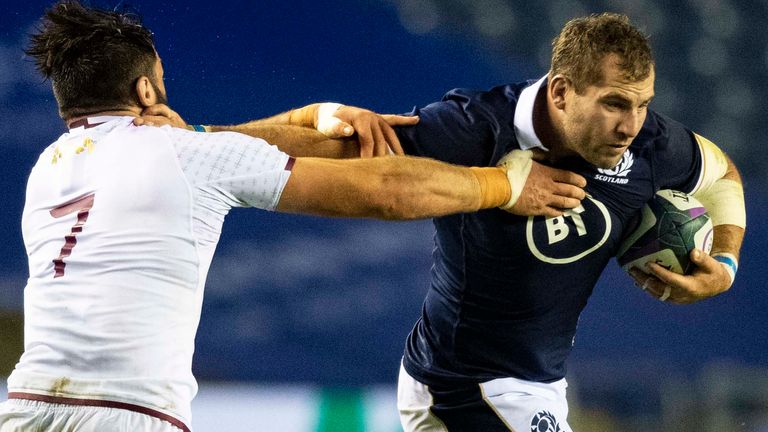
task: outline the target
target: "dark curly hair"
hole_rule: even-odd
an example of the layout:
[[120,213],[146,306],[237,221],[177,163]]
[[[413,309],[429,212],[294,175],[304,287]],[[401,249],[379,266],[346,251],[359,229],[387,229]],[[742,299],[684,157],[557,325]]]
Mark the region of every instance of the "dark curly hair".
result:
[[103,10],[87,7],[75,0],[63,0],[52,6],[44,15],[36,33],[32,35],[26,54],[33,58],[38,70],[46,79],[50,78],[61,116],[67,118],[101,111],[118,109],[139,104],[133,89],[138,77],[147,76],[155,84],[154,67],[157,57],[151,32],[143,26],[135,14]]
[[611,13],[603,13],[573,19],[566,23],[560,33],[552,42],[551,75],[561,74],[571,79],[577,92],[582,92],[586,86],[602,82],[601,62],[607,54],[617,54],[621,60],[620,67],[625,78],[631,81],[646,80],[654,66],[654,62],[647,36],[631,24],[629,19],[626,15]]

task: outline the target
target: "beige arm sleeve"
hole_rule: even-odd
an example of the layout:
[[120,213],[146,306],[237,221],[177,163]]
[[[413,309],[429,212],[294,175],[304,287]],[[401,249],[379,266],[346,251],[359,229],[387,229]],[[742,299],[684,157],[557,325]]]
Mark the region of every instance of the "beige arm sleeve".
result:
[[714,226],[723,225],[734,225],[744,229],[746,225],[746,214],[742,182],[737,170],[730,160],[714,143],[698,134],[694,134],[699,146],[702,156],[702,171],[697,185],[693,192],[693,196],[703,203],[709,213]]

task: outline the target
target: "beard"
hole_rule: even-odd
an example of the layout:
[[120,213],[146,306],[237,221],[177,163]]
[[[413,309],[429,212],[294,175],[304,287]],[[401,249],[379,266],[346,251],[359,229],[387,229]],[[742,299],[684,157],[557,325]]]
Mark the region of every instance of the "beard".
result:
[[155,103],[160,104],[168,105],[168,100],[167,95],[163,92],[161,90],[152,79],[150,79],[150,83],[153,89],[156,94],[157,102]]

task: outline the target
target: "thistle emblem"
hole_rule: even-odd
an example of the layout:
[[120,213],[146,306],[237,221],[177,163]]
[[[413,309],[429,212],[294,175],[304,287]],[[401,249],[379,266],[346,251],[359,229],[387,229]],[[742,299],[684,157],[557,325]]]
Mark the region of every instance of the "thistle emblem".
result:
[[626,177],[631,170],[631,168],[634,162],[634,157],[631,152],[632,151],[627,150],[623,155],[621,161],[614,168],[610,169],[602,169],[598,168],[598,172],[605,175],[619,177]]

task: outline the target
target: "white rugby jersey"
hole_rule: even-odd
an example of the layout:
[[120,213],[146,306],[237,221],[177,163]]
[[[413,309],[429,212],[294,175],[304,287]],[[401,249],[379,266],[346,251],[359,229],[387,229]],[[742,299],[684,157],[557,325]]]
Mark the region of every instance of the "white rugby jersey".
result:
[[25,291],[25,351],[8,381],[9,395],[41,395],[45,398],[68,398],[88,404],[90,400],[116,402],[110,406],[140,406],[190,425],[190,403],[198,388],[191,372],[195,333],[199,322],[204,284],[225,216],[231,207],[275,208],[289,176],[292,159],[264,141],[235,133],[199,133],[171,127],[134,127],[131,117],[90,117],[88,126],[71,129],[43,152],[30,175],[22,221],[23,235],[29,261],[29,279]]

